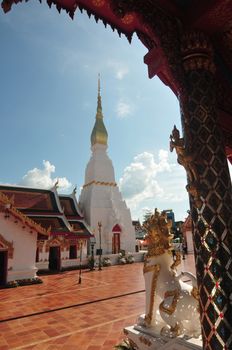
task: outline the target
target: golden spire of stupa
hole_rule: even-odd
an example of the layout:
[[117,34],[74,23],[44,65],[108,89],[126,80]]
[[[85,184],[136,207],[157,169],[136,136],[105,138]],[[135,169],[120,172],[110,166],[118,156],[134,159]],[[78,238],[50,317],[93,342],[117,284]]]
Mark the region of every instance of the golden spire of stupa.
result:
[[98,74],[98,93],[97,108],[97,113],[96,118],[98,118],[103,119],[102,110],[101,100],[100,89],[100,74]]
[[91,145],[100,144],[107,145],[108,134],[103,121],[102,107],[101,103],[100,86],[100,74],[98,74],[98,91],[97,106],[97,110],[95,123],[91,136]]

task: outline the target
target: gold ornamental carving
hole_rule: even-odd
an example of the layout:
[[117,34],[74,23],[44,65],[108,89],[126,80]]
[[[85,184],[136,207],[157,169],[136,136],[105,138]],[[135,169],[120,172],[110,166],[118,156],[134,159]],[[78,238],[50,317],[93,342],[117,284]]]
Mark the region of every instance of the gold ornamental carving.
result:
[[202,206],[202,201],[200,196],[199,185],[199,181],[195,164],[194,163],[194,155],[190,155],[187,151],[185,145],[184,140],[185,139],[180,137],[180,133],[174,124],[174,127],[171,135],[170,136],[170,149],[171,153],[174,149],[176,150],[177,158],[178,163],[184,167],[187,173],[188,179],[188,186],[187,184],[186,189],[193,199],[195,204],[198,209]]
[[164,306],[165,302],[165,300],[163,300],[159,307],[160,309],[160,311],[162,311],[168,314],[168,315],[172,315],[175,312],[178,300],[180,295],[180,292],[177,288],[176,290],[166,291],[164,295],[164,299],[171,297],[173,298],[170,306]]
[[158,264],[151,266],[145,266],[146,262],[145,260],[144,269],[144,273],[146,273],[150,271],[153,271],[152,282],[150,297],[149,310],[148,314],[145,315],[145,323],[146,325],[150,325],[152,319],[153,313],[154,304],[155,294],[157,283],[157,281],[161,267],[159,264]]
[[124,328],[123,331],[124,334],[127,335],[129,334],[129,331],[128,330]]
[[139,350],[139,347],[138,346],[132,339],[128,338],[129,344],[131,345],[132,349],[137,350]]
[[13,257],[14,249],[13,245],[13,241],[11,242],[7,241],[0,233],[0,251],[3,250],[7,250],[8,252],[8,259],[12,259]]
[[48,252],[50,248],[51,247],[55,247],[57,246],[61,248],[61,251],[63,251],[66,246],[69,245],[69,242],[58,236],[58,237],[53,238],[49,239],[46,243],[45,251]]
[[171,240],[173,236],[170,231],[172,224],[171,220],[167,220],[167,216],[165,212],[160,213],[156,208],[155,213],[149,218],[145,221],[143,225],[147,232],[146,238],[148,242],[148,257],[156,256],[164,254],[166,251],[171,249]]
[[37,243],[37,248],[39,249],[39,253],[42,253],[44,244],[44,241],[38,240]]
[[212,46],[209,40],[204,33],[197,31],[191,32],[185,32],[182,38],[181,45],[181,50],[184,69],[188,72],[188,71],[202,69],[207,70],[213,73],[215,72],[215,65],[213,61],[213,51]]
[[153,344],[152,343],[149,339],[144,336],[140,336],[139,338],[140,342],[144,344],[149,347]]
[[173,271],[174,270],[181,264],[181,255],[179,251],[176,252],[176,257],[173,263],[170,267]]

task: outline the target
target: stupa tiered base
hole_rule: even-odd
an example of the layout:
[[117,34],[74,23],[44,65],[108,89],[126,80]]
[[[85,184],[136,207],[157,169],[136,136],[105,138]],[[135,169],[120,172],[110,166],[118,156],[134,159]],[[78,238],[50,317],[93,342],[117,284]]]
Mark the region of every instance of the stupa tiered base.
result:
[[199,338],[191,338],[184,336],[180,336],[176,338],[170,338],[166,337],[156,334],[151,330],[141,326],[135,325],[124,328],[124,333],[127,337],[132,347],[137,350],[203,350],[202,344],[202,340]]

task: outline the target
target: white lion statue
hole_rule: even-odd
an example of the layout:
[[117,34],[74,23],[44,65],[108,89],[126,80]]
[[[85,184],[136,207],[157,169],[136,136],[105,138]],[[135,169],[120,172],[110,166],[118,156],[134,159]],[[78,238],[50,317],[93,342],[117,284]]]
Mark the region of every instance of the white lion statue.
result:
[[[181,257],[179,253],[174,261],[171,252],[171,242],[172,236],[170,233],[171,221],[168,221],[165,212],[159,213],[156,208],[155,213],[143,224],[147,231],[148,249],[148,253],[144,265],[144,272],[146,295],[146,311],[145,315],[141,316],[138,321],[138,325],[149,328],[156,333],[171,337],[175,337],[181,334],[187,335],[191,337],[198,337],[201,333],[199,314],[198,289],[195,276],[188,272],[183,272],[177,276],[176,266],[180,264]],[[180,280],[183,276],[187,276],[191,281],[192,285],[186,283]]]

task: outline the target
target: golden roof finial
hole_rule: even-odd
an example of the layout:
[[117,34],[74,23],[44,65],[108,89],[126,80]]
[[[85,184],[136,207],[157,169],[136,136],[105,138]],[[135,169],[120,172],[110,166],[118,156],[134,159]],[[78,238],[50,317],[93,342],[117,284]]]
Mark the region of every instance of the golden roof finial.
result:
[[102,106],[101,102],[100,87],[100,75],[98,72],[98,88],[97,107],[96,119],[95,123],[91,136],[91,145],[100,144],[107,145],[108,134],[103,121]]

